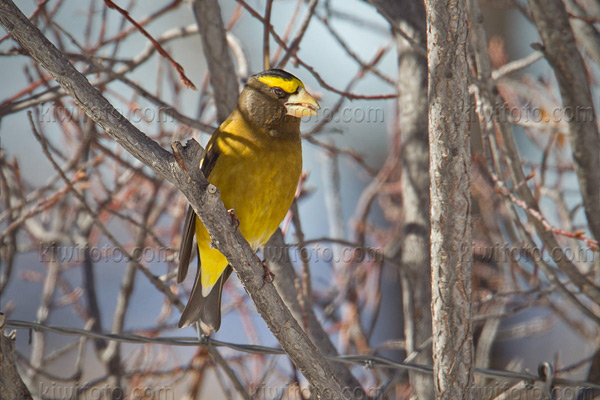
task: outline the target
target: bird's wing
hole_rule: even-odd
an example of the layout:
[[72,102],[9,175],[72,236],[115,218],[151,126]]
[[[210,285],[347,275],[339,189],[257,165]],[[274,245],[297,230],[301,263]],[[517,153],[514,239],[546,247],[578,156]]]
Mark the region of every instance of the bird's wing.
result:
[[191,260],[195,232],[196,220],[196,215],[192,207],[188,205],[179,251],[179,266],[178,270],[177,283],[182,283],[187,275],[189,264]]
[[208,178],[213,169],[216,162],[220,154],[220,151],[216,143],[220,134],[222,130],[218,129],[213,133],[207,145],[206,153],[202,160],[200,164],[201,171],[207,179]]
[[[217,282],[216,287],[206,298],[202,296],[201,273],[201,262],[199,253],[197,257],[198,261],[197,270],[195,279],[190,297],[180,319],[178,326],[182,327],[190,325],[200,319],[212,329],[216,332],[220,326],[220,307],[223,284],[232,272],[232,268],[228,266]],[[180,251],[180,262],[178,274],[178,282],[180,283],[184,280],[187,273],[191,257],[196,223],[196,214],[190,206],[186,218]],[[207,145],[207,151],[200,165],[201,170],[208,179],[220,154],[220,152],[216,144],[220,130],[216,130],[211,137]]]
[[[178,271],[177,282],[181,283],[185,280],[192,257],[193,244],[194,240],[196,223],[196,215],[191,206],[188,206],[181,241],[179,252],[180,259]],[[214,146],[220,131],[218,128],[211,137],[207,145],[207,151],[201,162],[200,167],[205,177],[209,176],[218,158],[219,154],[218,146]],[[200,260],[198,257],[198,270],[200,266]]]

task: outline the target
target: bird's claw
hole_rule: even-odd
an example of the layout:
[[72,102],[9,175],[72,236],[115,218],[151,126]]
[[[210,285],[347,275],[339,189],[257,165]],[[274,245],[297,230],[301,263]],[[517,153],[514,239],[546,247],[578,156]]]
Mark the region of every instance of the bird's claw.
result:
[[240,224],[240,221],[236,215],[234,209],[229,209],[228,212],[233,224],[236,228],[238,228]]
[[263,280],[263,284],[261,285],[261,289],[263,288],[265,284],[269,283],[269,284],[273,283],[275,276],[276,275],[272,272],[270,270],[267,266],[264,260],[261,260],[261,264],[263,267],[264,271]]

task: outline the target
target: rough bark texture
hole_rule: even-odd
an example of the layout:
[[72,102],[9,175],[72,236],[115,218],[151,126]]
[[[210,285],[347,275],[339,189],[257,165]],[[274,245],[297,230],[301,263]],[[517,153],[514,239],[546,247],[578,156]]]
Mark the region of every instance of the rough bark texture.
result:
[[[426,46],[425,11],[423,3],[407,0],[372,0],[371,2],[387,20],[411,39],[412,43],[397,32],[396,37],[398,56],[398,111],[402,150],[401,156],[402,164],[401,186],[402,204],[404,212],[401,230],[397,236],[401,244],[401,268],[400,272],[402,287],[404,327],[407,355],[417,351],[422,344],[431,337],[432,332],[430,307],[431,303],[431,290],[429,204],[429,155],[427,105],[427,59],[414,45]],[[410,371],[410,379],[411,385],[418,399],[429,399],[434,397],[432,376],[415,371]],[[412,362],[429,366],[432,361],[431,346],[426,346]]]
[[344,387],[332,368],[301,328],[283,302],[272,284],[264,284],[264,268],[242,235],[238,230],[225,209],[215,186],[209,184],[196,167],[183,169],[181,163],[190,166],[198,166],[199,158],[191,159],[181,152],[178,159],[150,139],[114,109],[110,103],[68,61],[64,56],[27,18],[10,0],[0,0],[0,23],[37,63],[47,70],[66,92],[73,97],[79,106],[119,144],[159,175],[172,183],[183,192],[210,233],[216,248],[228,258],[264,320],[292,361],[313,387],[317,398],[343,398]]
[[586,71],[581,55],[578,51],[565,6],[561,0],[528,0],[534,21],[543,43],[545,56],[553,69],[558,82],[563,104],[563,108],[569,129],[569,136],[577,175],[589,226],[592,233],[596,239],[600,239],[600,138],[594,115],[594,108]]
[[[303,310],[298,300],[298,295],[294,280],[297,276],[293,265],[290,260],[289,252],[285,243],[281,230],[278,229],[265,246],[265,258],[270,270],[276,277],[273,282],[282,299],[298,323],[302,325],[305,316],[307,325],[304,329],[312,342],[316,345],[320,352],[327,356],[335,356],[339,355],[327,332],[323,328],[316,315],[313,308],[307,308]],[[360,384],[352,374],[349,369],[339,363],[332,363],[331,367],[342,382],[348,393],[352,393],[354,398],[365,398],[365,395]]]
[[217,117],[218,121],[224,121],[235,108],[239,94],[239,89],[238,80],[235,72],[233,60],[229,52],[224,25],[221,15],[221,10],[217,0],[194,0],[192,6],[202,40],[203,50],[210,73],[210,82],[214,92],[215,102],[217,105]]
[[[219,122],[223,121],[236,106],[238,89],[237,84],[237,77],[234,71],[232,58],[226,47],[227,43],[226,34],[222,21],[217,0],[194,0],[193,7],[195,15],[204,44],[204,54],[207,59]],[[281,231],[278,230],[265,247],[272,249],[264,251],[271,270],[277,278],[273,283],[282,299],[298,323],[302,324],[303,317],[294,284],[296,273],[291,263]],[[310,339],[323,354],[330,356],[338,355],[337,351],[318,320],[313,309],[304,310],[309,325],[305,330]],[[361,385],[353,376],[349,369],[339,363],[333,363],[331,367],[342,382],[345,388],[360,397],[364,395]],[[223,68],[223,66],[231,66],[231,68]]]
[[[28,389],[22,380],[16,368],[16,359],[14,349],[14,337],[5,336],[3,328],[0,328],[0,399],[19,399],[26,400],[33,399]],[[0,315],[1,320],[0,324],[4,325],[4,316]]]
[[473,351],[471,321],[471,281],[472,269],[469,178],[470,166],[470,144],[467,120],[468,96],[466,51],[467,41],[466,9],[464,0],[450,1],[428,0],[426,4],[427,12],[429,87],[429,121],[431,204],[431,247],[434,385],[437,399],[470,399],[473,379]]

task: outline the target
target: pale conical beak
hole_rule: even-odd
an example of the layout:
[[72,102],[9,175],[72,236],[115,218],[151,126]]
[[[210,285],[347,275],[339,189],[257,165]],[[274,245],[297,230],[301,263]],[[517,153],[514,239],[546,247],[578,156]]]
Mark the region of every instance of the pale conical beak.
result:
[[289,97],[285,105],[287,111],[287,115],[289,115],[300,118],[306,116],[317,115],[317,110],[320,109],[320,105],[318,103],[303,87],[299,87],[298,91],[294,94]]

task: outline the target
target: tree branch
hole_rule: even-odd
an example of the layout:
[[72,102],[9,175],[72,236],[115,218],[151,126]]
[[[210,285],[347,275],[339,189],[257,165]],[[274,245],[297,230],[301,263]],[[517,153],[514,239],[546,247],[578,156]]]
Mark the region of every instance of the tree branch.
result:
[[[273,282],[275,286],[298,323],[301,323],[303,319],[303,310],[307,321],[307,334],[320,351],[327,356],[337,356],[338,352],[327,333],[319,321],[313,308],[307,308],[302,310],[299,303],[294,281],[297,275],[291,262],[288,247],[285,242],[281,230],[278,229],[271,238],[264,248],[264,255],[270,269],[276,277]],[[348,368],[338,363],[331,364],[336,374],[345,385],[343,387],[354,388],[352,393],[356,395],[360,398],[359,394],[364,395],[358,381],[354,377]]]
[[431,246],[434,382],[437,399],[472,399],[473,371],[473,349],[471,316],[472,276],[471,224],[470,216],[471,200],[469,187],[471,158],[468,119],[468,74],[466,57],[467,35],[466,7],[464,0],[452,2],[436,0],[426,0],[427,17],[429,84],[429,123],[431,202]]
[[[479,22],[471,24],[471,43],[477,68],[477,78],[481,87],[476,91],[477,111],[483,136],[489,138],[491,150],[498,161],[500,150],[494,140],[496,129],[495,123],[503,140],[502,148],[515,189],[524,203],[523,208],[526,212],[545,248],[550,249],[552,258],[562,272],[566,274],[579,291],[587,296],[597,304],[600,302],[600,292],[596,286],[586,278],[568,258],[551,231],[547,230],[545,225],[534,214],[541,215],[539,205],[528,185],[510,124],[496,113],[503,101],[498,94],[493,94],[494,84],[492,80],[491,64],[487,50],[487,43],[484,29],[482,23],[482,15],[476,0],[468,0],[470,16],[470,20]],[[558,287],[559,291],[593,321],[599,318],[579,301],[576,295],[567,289],[560,279],[558,271],[549,267],[547,263],[540,261],[539,264],[549,281]],[[499,174],[503,170],[498,164],[489,168]],[[536,244],[532,241],[529,246],[536,248]]]
[[[391,243],[400,251],[400,274],[402,289],[404,328],[407,355],[417,351],[432,333],[431,316],[431,284],[429,204],[429,153],[427,107],[427,57],[415,49],[414,42],[424,49],[426,45],[425,11],[423,3],[407,0],[369,0],[394,27],[398,54],[398,126],[396,134],[401,148],[394,150],[400,153],[401,163],[398,168],[401,175],[401,201],[403,212],[403,219]],[[432,376],[413,371],[409,373],[411,385],[418,399],[429,399],[434,397]],[[417,363],[429,365],[432,361],[431,346],[425,346],[415,359]]]
[[[223,205],[216,187],[209,184],[195,165],[184,158],[184,165],[180,165],[172,155],[146,136],[115,110],[112,106],[65,57],[26,17],[10,0],[0,0],[0,22],[17,42],[28,52],[33,59],[49,72],[58,83],[95,122],[103,128],[116,141],[134,156],[182,191],[207,228],[217,249],[228,258],[270,329],[294,363],[315,389],[317,397],[330,396],[341,397],[345,389],[331,367],[308,338],[291,314],[272,285],[263,283],[263,267],[241,233],[236,229]],[[192,166],[186,172],[185,165]]]
[[217,118],[219,122],[224,121],[237,105],[237,101],[239,94],[239,89],[238,80],[235,72],[233,60],[230,54],[220,8],[217,0],[194,0],[192,6],[202,40],[203,50],[207,63],[210,74],[210,82],[214,92],[215,103],[217,108]]
[[19,375],[16,365],[16,360],[14,348],[14,332],[6,336],[4,332],[4,328],[6,323],[6,318],[4,314],[0,314],[0,386],[2,389],[2,398],[15,399],[32,400],[31,394]]
[[544,45],[543,51],[554,72],[558,82],[563,104],[575,166],[589,227],[596,240],[600,240],[600,172],[600,138],[595,118],[587,118],[591,115],[595,115],[591,93],[587,79],[587,73],[581,55],[578,51],[565,6],[561,0],[529,0],[529,5],[537,28]]

